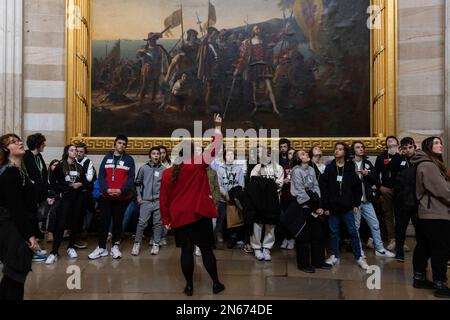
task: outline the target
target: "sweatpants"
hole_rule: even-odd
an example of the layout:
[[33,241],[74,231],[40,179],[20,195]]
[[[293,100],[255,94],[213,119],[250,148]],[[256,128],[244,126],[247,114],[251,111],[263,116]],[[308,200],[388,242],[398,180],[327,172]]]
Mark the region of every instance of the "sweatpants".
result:
[[[275,243],[275,225],[264,224],[254,223],[253,226],[253,234],[250,239],[250,243],[253,249],[256,250],[268,249],[272,249]],[[264,236],[262,233],[264,226],[265,230]]]
[[144,231],[148,225],[149,219],[152,218],[153,226],[153,243],[159,244],[160,241],[163,235],[163,226],[160,214],[160,208],[159,199],[155,201],[143,201],[140,207],[140,212],[136,234],[135,242],[141,243]]

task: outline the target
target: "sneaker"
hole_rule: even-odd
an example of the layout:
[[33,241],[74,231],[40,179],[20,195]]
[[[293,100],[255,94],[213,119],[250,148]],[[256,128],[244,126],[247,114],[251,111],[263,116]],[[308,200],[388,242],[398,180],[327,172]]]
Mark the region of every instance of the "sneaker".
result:
[[306,266],[308,267],[304,267],[302,268],[298,267],[299,270],[306,273],[315,273],[315,268],[312,266]]
[[87,242],[83,241],[79,240],[81,241],[76,241],[74,245],[75,248],[80,249],[86,249],[88,246]]
[[440,298],[450,299],[450,290],[447,285],[446,282],[440,281],[435,281],[434,284],[435,291],[434,294],[435,297]]
[[369,266],[366,261],[366,260],[361,257],[361,258],[358,259],[357,262],[360,267],[364,270],[366,270],[370,267]]
[[371,250],[375,249],[374,246],[374,242],[373,238],[369,238],[366,244],[366,248],[369,249],[373,249]]
[[70,249],[67,249],[67,253],[70,259],[74,259],[78,258],[78,256],[76,250],[72,248],[68,248]]
[[375,252],[376,256],[381,257],[394,258],[396,255],[392,252],[384,249],[383,251],[377,251]]
[[414,274],[413,283],[413,287],[416,289],[433,289],[435,288],[435,284],[431,281],[427,280],[426,275],[426,274],[418,272],[415,272]]
[[195,248],[195,256],[199,257],[203,255],[202,254],[200,249],[197,245]]
[[163,239],[161,239],[160,243],[159,241],[159,246],[167,246],[167,241],[164,237]]
[[395,239],[391,239],[388,246],[387,245],[387,250],[392,251],[394,251],[396,248],[396,243]]
[[39,249],[34,252],[37,253],[41,255],[47,255],[47,250],[44,250],[39,248]]
[[331,270],[333,266],[330,264],[324,262],[324,263],[318,266],[312,266],[317,269],[327,270]]
[[287,250],[293,250],[295,247],[295,241],[293,238],[292,240],[288,240]]
[[111,252],[111,254],[113,258],[114,259],[118,259],[122,258],[122,254],[121,252],[118,244],[116,244],[112,247]]
[[288,240],[286,239],[284,239],[280,247],[282,248],[280,249],[287,249],[288,244]]
[[88,255],[88,258],[92,260],[98,259],[99,258],[108,256],[109,254],[107,250],[99,247],[97,247],[92,253]]
[[334,266],[339,264],[340,263],[340,259],[335,257],[335,255],[331,255],[326,261],[326,265],[327,264]]
[[160,245],[155,243],[154,243],[151,250],[151,255],[158,255],[160,249]]
[[32,258],[32,262],[42,262],[46,261],[47,257],[39,252],[40,251],[36,251],[36,253],[35,251]]
[[137,242],[135,243],[134,243],[131,253],[131,255],[136,256],[138,256],[140,253],[140,248],[141,244]]
[[263,261],[264,259],[264,255],[262,251],[263,250],[258,249],[256,250],[254,250],[254,252],[255,256],[258,261]]
[[262,254],[263,252],[263,257],[265,261],[271,261],[272,259],[270,254],[270,250],[265,248],[264,247]]
[[57,255],[51,254],[50,254],[46,260],[45,263],[46,265],[50,265],[56,263],[58,259]]

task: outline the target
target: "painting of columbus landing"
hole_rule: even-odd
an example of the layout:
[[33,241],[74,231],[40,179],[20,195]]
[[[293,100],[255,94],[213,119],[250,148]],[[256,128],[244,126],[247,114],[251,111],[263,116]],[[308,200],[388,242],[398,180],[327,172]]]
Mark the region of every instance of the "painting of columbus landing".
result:
[[119,132],[136,137],[169,137],[174,129],[185,128],[193,131],[193,121],[204,120],[204,127],[210,126],[213,112],[223,114],[225,128],[280,129],[280,135],[288,137],[355,137],[370,136],[370,31],[367,26],[369,0],[126,0],[93,0],[94,12],[92,54],[92,137],[113,136]]

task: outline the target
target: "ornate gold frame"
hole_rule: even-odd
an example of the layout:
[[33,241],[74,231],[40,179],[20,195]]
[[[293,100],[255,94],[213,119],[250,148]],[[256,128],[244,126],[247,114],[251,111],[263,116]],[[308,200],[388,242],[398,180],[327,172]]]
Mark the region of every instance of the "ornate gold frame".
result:
[[[290,138],[293,142],[293,147],[297,149],[307,149],[315,145],[319,145],[327,152],[331,152],[335,143],[340,140],[349,143],[356,140],[362,140],[366,144],[368,153],[373,154],[383,149],[386,135],[396,135],[397,113],[397,0],[371,0],[372,4],[380,7],[381,29],[374,29],[371,33],[371,72],[372,76],[371,95],[371,129],[372,135],[368,137],[310,138]],[[92,15],[92,0],[66,0],[67,14],[67,28],[66,41],[67,55],[66,86],[66,142],[85,142],[92,153],[103,153],[113,148],[114,137],[90,137],[91,119],[91,96],[90,87]],[[168,137],[156,137],[152,138],[130,138],[128,149],[131,154],[145,154],[152,146],[163,145],[171,149],[177,142]],[[238,145],[248,145],[248,141],[241,141]]]

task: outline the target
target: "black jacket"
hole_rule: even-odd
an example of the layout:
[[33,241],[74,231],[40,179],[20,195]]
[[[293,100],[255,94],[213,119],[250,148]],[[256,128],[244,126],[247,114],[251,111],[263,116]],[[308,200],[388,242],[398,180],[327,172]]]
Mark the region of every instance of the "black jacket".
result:
[[390,167],[390,163],[397,155],[389,155],[387,151],[385,151],[385,152],[377,157],[375,165],[378,177],[381,175],[381,178],[380,185],[385,187],[388,188],[394,188],[396,176],[396,172],[392,171],[392,168]]
[[271,179],[267,179],[262,177],[252,177],[245,189],[245,216],[246,224],[250,224],[252,222],[275,225],[279,223],[281,211],[280,202],[275,181]]
[[[32,215],[36,205],[33,201],[34,197],[34,190],[31,182],[26,176],[22,175],[16,167],[6,167],[0,175],[0,259],[4,265],[3,273],[19,281],[24,281],[24,277],[31,269],[32,252],[26,243],[30,237],[34,235],[34,229]],[[18,280],[18,274],[22,276]]]
[[376,188],[379,184],[379,180],[376,169],[375,168],[371,162],[366,158],[363,158],[362,168],[369,171],[368,175],[362,178],[363,183],[367,200],[367,201],[372,203],[376,200],[376,196],[375,191],[373,188],[375,186]]
[[[48,181],[48,174],[46,165],[41,153],[36,156],[29,150],[27,150],[23,158],[23,163],[30,179],[34,182],[34,186],[36,190],[37,202],[40,203],[46,200],[48,196],[48,190],[49,186]],[[37,163],[40,163],[42,170],[39,170]]]
[[[85,187],[87,184],[86,176],[82,166],[76,162],[69,168],[69,172],[65,173],[64,170],[64,166],[62,162],[59,162],[54,171],[51,173],[50,178],[51,189],[53,194],[60,195],[64,198],[64,195],[71,192],[82,192],[83,188],[80,188],[76,190],[71,187],[71,183],[82,183]],[[70,172],[78,173],[72,177],[73,181],[70,180]]]
[[320,187],[321,191],[323,208],[326,212],[328,210],[333,214],[343,214],[352,210],[356,207],[359,207],[361,203],[362,193],[361,182],[356,172],[354,163],[347,161],[344,166],[344,171],[342,185],[342,192],[341,189],[340,184],[337,180],[338,175],[336,163],[334,159],[326,168],[320,182]]

